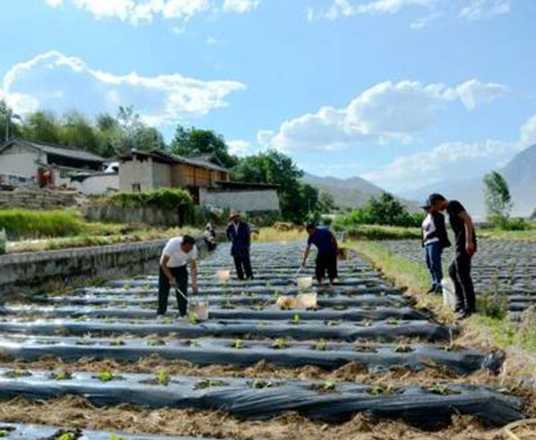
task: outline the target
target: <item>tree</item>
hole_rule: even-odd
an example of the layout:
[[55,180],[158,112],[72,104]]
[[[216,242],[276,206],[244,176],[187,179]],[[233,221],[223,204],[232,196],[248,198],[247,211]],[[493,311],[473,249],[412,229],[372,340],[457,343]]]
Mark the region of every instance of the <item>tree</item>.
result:
[[16,115],[14,115],[13,110],[9,107],[5,101],[0,100],[0,144],[9,138],[21,136],[21,129],[19,125],[14,123],[15,118],[21,119]]
[[320,194],[318,204],[319,202],[319,209],[321,213],[323,213],[327,214],[336,209],[336,206],[334,198],[330,193],[323,191]]
[[484,177],[484,185],[485,201],[488,219],[493,220],[504,220],[508,219],[513,205],[511,196],[507,182],[502,175],[495,171],[493,171]]
[[28,139],[56,144],[61,144],[62,137],[60,124],[54,113],[47,111],[37,111],[25,119],[22,131],[23,136]]
[[301,184],[300,179],[304,174],[289,157],[275,150],[270,150],[243,159],[232,169],[231,178],[236,181],[275,184],[279,185],[279,196],[282,215],[285,220],[297,223],[302,223],[307,220],[308,212],[316,210],[318,199],[318,191],[309,185]]
[[181,126],[178,126],[173,140],[170,147],[172,153],[182,156],[188,157],[208,154],[213,155],[219,159],[224,166],[231,168],[238,164],[237,158],[231,155],[223,137],[210,130],[205,130],[193,128],[187,129]]
[[103,154],[105,151],[104,139],[98,129],[83,115],[75,111],[73,111],[64,115],[64,121],[60,131],[60,143],[67,146],[91,152],[95,154]]
[[405,206],[390,193],[384,192],[378,197],[371,197],[366,207],[370,220],[373,224],[399,226],[410,226],[412,222],[411,217]]
[[[143,151],[149,151],[157,149],[165,149],[166,147],[163,137],[159,131],[152,127],[147,126],[142,120],[140,115],[136,113],[133,106],[124,107],[120,106],[118,111],[117,120],[117,124],[119,128],[118,136],[115,137],[113,147],[117,154],[135,149]],[[109,123],[109,120],[100,122]]]

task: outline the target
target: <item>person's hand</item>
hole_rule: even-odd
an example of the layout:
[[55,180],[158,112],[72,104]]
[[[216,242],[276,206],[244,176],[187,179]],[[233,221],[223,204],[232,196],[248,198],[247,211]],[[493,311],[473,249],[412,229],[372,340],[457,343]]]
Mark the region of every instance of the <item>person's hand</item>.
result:
[[177,285],[177,281],[175,277],[171,277],[169,280],[169,284],[174,287],[178,286]]
[[474,255],[476,250],[475,247],[474,243],[471,241],[466,243],[466,250],[467,254],[471,256]]

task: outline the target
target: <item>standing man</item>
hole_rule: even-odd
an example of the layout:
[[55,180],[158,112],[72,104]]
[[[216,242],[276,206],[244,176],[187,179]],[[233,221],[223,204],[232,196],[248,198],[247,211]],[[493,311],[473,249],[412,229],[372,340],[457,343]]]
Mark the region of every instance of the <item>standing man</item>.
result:
[[455,247],[456,255],[454,260],[449,267],[449,274],[453,281],[455,286],[456,302],[456,311],[459,319],[467,318],[476,312],[476,300],[473,282],[471,276],[471,260],[477,249],[477,244],[476,235],[473,222],[471,217],[460,202],[448,200],[440,194],[432,194],[429,198],[429,202],[432,212],[438,212],[446,210],[449,216],[450,223],[455,235]]
[[321,286],[327,270],[330,285],[332,285],[338,276],[337,260],[338,248],[338,244],[335,236],[328,228],[318,228],[316,224],[308,224],[306,228],[309,238],[304,253],[302,267],[305,267],[312,245],[316,245],[318,252],[316,262],[316,279]]
[[432,277],[432,286],[427,293],[436,293],[440,294],[442,290],[441,283],[443,278],[442,259],[443,250],[452,245],[449,241],[443,214],[437,211],[432,211],[429,199],[423,207],[426,215],[422,224],[422,245],[425,250],[427,266]]
[[187,315],[187,310],[188,272],[187,265],[191,264],[192,280],[192,289],[194,294],[198,293],[197,274],[197,259],[198,253],[195,243],[195,239],[188,235],[172,238],[166,245],[163,251],[160,262],[158,309],[157,316],[162,317],[166,314],[170,289],[171,287],[178,288],[177,299],[179,313],[178,317],[183,317]]
[[227,238],[232,242],[231,254],[234,259],[237,275],[240,280],[249,279],[254,279],[250,258],[251,236],[251,230],[249,224],[243,221],[242,221],[240,213],[236,211],[231,211],[230,222],[227,229]]

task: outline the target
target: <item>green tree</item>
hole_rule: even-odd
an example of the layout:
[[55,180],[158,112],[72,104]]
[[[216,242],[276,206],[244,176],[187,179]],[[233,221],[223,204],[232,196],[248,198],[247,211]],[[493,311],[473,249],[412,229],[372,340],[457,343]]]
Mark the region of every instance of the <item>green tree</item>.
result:
[[[120,105],[117,117],[117,124],[119,128],[118,136],[113,138],[114,142],[113,147],[116,152],[120,153],[134,149],[144,151],[149,151],[157,149],[165,149],[166,147],[163,137],[159,131],[152,127],[147,126],[142,120],[140,115],[136,113],[133,106],[124,107]],[[111,123],[107,119],[106,123]]]
[[75,111],[65,114],[64,117],[64,121],[60,131],[60,143],[67,146],[91,152],[98,155],[105,153],[105,147],[104,140],[99,130],[83,115]]
[[484,187],[485,201],[488,219],[493,220],[508,220],[513,204],[508,184],[504,177],[499,172],[493,171],[484,177]]
[[61,144],[62,138],[61,125],[54,113],[47,111],[37,111],[27,117],[24,122],[22,132],[23,136],[28,139],[56,144]]
[[232,156],[229,152],[229,149],[223,137],[210,130],[205,130],[193,128],[185,128],[179,125],[176,130],[175,136],[170,146],[171,152],[178,155],[188,157],[208,154],[213,155],[219,159],[224,166],[231,168],[237,165],[238,161],[236,157]]
[[5,101],[0,100],[0,144],[4,142],[8,138],[17,137],[21,135],[21,128],[19,124],[15,123],[15,119],[20,118],[14,114],[13,110],[9,107]]
[[306,221],[309,209],[314,210],[318,201],[318,192],[314,193],[314,188],[304,185],[299,181],[304,174],[289,157],[275,150],[270,150],[242,159],[232,170],[231,176],[233,180],[237,181],[263,183],[279,185],[279,196],[282,215],[285,220],[300,223]]
[[334,197],[329,193],[321,190],[320,194],[318,204],[319,202],[319,209],[321,213],[329,213],[337,208],[335,202]]

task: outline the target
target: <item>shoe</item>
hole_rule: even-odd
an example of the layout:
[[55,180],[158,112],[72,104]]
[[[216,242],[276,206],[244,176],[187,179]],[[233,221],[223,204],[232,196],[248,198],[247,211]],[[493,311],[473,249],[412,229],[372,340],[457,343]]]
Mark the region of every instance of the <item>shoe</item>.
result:
[[159,321],[164,321],[166,319],[165,315],[157,315],[156,320]]
[[434,283],[427,292],[427,294],[435,293],[437,288],[437,287]]
[[459,320],[463,320],[469,318],[473,313],[469,310],[463,310],[456,313],[456,319]]
[[433,293],[436,295],[442,296],[443,294],[443,289],[441,285],[437,285]]

